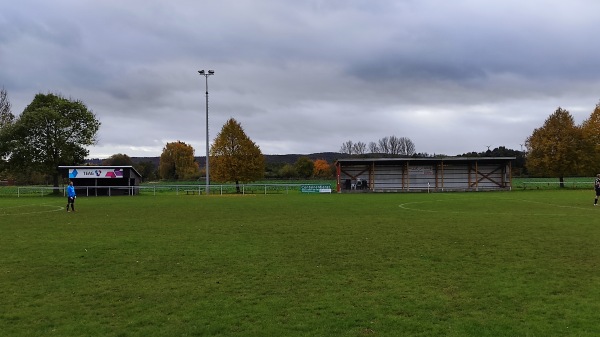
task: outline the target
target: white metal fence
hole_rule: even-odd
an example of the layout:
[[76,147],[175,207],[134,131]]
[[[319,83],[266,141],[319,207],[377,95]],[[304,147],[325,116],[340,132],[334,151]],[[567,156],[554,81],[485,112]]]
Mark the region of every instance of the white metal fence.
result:
[[[75,186],[77,195],[80,196],[109,196],[124,195],[128,196],[141,195],[206,195],[206,185],[167,185],[158,184],[154,185],[130,186]],[[316,184],[240,184],[236,186],[235,184],[229,184],[225,185],[209,185],[209,194],[219,195],[234,194],[278,194],[299,193],[302,186],[311,185]],[[34,196],[50,196],[57,195],[66,196],[66,186],[62,187],[32,186],[0,186],[0,196],[13,196],[17,197]],[[319,186],[324,185],[320,182]],[[334,186],[331,186],[334,191]]]

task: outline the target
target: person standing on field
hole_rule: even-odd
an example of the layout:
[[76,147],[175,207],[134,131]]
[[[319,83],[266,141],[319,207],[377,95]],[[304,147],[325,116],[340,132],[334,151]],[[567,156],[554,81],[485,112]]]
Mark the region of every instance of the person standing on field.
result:
[[598,201],[598,199],[600,196],[600,174],[597,174],[595,181],[595,192],[596,196],[595,197],[594,206],[596,206]]
[[71,182],[70,180],[69,185],[67,188],[67,194],[68,200],[66,208],[67,212],[69,212],[69,205],[71,206],[71,210],[75,213],[74,204],[76,196],[75,188],[74,188],[72,180]]

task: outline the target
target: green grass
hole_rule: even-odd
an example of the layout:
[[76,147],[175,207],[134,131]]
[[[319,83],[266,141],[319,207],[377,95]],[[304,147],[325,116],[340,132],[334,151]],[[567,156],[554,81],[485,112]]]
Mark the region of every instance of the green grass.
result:
[[344,194],[311,195],[291,194],[230,196],[156,196],[77,198],[77,213],[65,213],[63,198],[46,197],[0,198],[0,331],[7,336],[477,336],[598,336],[600,332],[597,318],[600,311],[600,207],[592,207],[593,191],[569,190],[468,193]]
[[[535,190],[544,189],[561,189],[560,183],[558,178],[527,178],[513,177],[512,182],[513,189],[531,189]],[[562,188],[571,189],[593,189],[595,177],[565,177]]]

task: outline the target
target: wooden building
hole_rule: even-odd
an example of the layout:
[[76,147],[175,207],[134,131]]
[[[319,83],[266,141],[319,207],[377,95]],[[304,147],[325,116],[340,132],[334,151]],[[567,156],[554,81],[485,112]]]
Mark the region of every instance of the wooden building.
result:
[[508,190],[512,189],[512,162],[517,158],[513,157],[448,157],[444,158],[363,158],[341,159],[336,162],[337,193],[368,191],[372,192],[447,191],[475,191]]

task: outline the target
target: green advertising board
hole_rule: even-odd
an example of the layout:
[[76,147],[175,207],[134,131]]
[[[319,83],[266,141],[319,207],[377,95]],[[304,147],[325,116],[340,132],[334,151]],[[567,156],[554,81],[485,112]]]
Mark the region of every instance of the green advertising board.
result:
[[309,185],[301,185],[301,192],[304,193],[332,193],[332,190],[331,185],[325,184],[314,184]]

